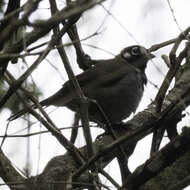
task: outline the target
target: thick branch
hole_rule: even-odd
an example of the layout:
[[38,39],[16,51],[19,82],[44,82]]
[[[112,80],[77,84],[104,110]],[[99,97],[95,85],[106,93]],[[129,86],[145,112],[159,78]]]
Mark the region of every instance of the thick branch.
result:
[[[146,110],[137,114],[134,118],[127,123],[125,128],[117,130],[117,133],[121,136],[117,141],[113,142],[112,138],[108,136],[104,136],[96,141],[93,145],[94,149],[97,154],[89,160],[87,161],[87,165],[81,167],[80,174],[84,174],[77,179],[83,182],[86,180],[84,171],[89,168],[90,165],[96,161],[101,160],[101,166],[104,167],[114,158],[117,156],[117,147],[122,144],[125,151],[128,156],[130,156],[134,149],[137,142],[151,132],[154,126],[161,127],[177,115],[180,111],[185,109],[190,103],[189,88],[190,90],[190,79],[189,77],[190,73],[190,69],[185,69],[175,86],[169,93],[166,98],[163,104],[164,111],[160,117],[156,119],[151,113],[154,109],[151,104],[148,110]],[[40,180],[45,181],[49,180],[52,181],[62,180],[67,181],[67,180],[71,174],[70,171],[77,172],[77,168],[76,164],[72,158],[68,153],[62,156],[56,157],[49,162],[43,172],[40,176]],[[86,147],[80,148],[80,150],[87,159]],[[51,186],[58,189],[55,190],[58,190],[64,187],[64,185],[55,186]],[[165,167],[172,164],[173,160],[172,159],[167,162]]]
[[148,160],[140,167],[126,180],[127,182],[125,186],[126,187],[130,189],[136,189],[143,184],[148,180],[149,180],[155,176],[161,171],[170,165],[186,153],[190,148],[190,142],[189,144],[190,138],[190,129],[187,129],[183,134],[177,137],[176,138],[173,142],[171,142]]
[[[0,151],[0,176],[4,181],[5,183],[10,184],[8,183],[22,182],[24,181],[24,177],[21,176],[18,172],[13,166],[11,162],[5,155],[2,151],[1,149]],[[14,186],[10,186],[11,190],[18,190],[18,188],[23,189],[23,185],[21,183],[20,185]]]
[[[99,3],[103,2],[105,0],[95,0],[91,1],[86,1],[82,3],[84,4],[79,4],[79,6],[71,7],[67,7],[59,11],[55,14],[49,19],[45,21],[39,21],[38,23],[31,25],[36,27],[30,32],[25,34],[25,35],[24,39],[19,40],[17,43],[13,44],[9,47],[6,48],[3,53],[7,54],[10,53],[18,53],[22,51],[23,49],[39,39],[40,38],[47,34],[51,29],[55,27],[60,23],[64,21],[64,20],[76,15],[80,14],[86,10],[90,8],[91,8]],[[0,62],[0,64],[2,64],[9,61],[9,59],[1,59]]]

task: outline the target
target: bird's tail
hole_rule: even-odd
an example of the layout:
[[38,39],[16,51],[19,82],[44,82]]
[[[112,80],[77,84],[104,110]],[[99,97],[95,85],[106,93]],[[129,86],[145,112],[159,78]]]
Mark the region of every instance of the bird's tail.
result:
[[[57,92],[57,93],[42,101],[40,103],[41,106],[47,106],[51,105],[58,106],[64,106],[69,102],[72,100],[73,96],[69,93],[65,95],[63,90],[62,89]],[[25,108],[24,109],[12,115],[8,118],[8,121],[12,121],[22,116],[29,111],[27,110],[29,109]],[[31,105],[31,109],[32,108],[36,109],[37,107],[35,105]],[[66,93],[68,92],[67,90]]]
[[[8,121],[12,121],[22,116],[28,112],[28,110],[29,109],[25,108],[21,110],[12,115],[7,119]],[[46,106],[50,104],[51,104],[52,98],[53,97],[50,97],[40,102],[41,107],[42,106]],[[36,105],[31,105],[30,107],[34,109],[38,108],[37,107]]]
[[[27,110],[29,109],[25,108],[12,115],[6,120],[11,121],[12,121],[22,116],[29,111]],[[33,106],[30,107],[35,108],[37,107],[33,105]]]

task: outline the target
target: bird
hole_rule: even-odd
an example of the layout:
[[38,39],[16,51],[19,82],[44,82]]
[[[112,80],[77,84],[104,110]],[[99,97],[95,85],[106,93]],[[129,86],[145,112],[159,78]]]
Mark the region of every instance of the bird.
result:
[[[76,76],[76,78],[85,96],[90,99],[96,101],[103,111],[105,115],[111,124],[118,123],[124,119],[130,116],[131,113],[135,113],[138,106],[143,95],[144,87],[147,83],[147,79],[145,71],[148,61],[155,57],[155,55],[148,51],[145,47],[138,45],[133,45],[123,49],[120,53],[113,58],[110,59],[96,60],[94,65],[80,74]],[[61,89],[51,96],[44,100],[40,102],[41,106],[47,106],[51,105],[59,107],[60,106],[65,106],[74,112],[78,112],[79,108],[79,103],[76,96],[74,92],[70,81],[64,83]],[[89,120],[98,123],[104,123],[105,119],[96,104],[90,104],[88,111],[89,111]],[[11,121],[21,116],[27,112],[27,109],[23,109],[10,117],[9,120]]]

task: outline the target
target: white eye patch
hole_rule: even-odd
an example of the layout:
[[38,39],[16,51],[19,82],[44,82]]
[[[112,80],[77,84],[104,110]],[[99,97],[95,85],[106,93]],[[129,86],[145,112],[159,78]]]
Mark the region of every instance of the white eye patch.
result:
[[125,51],[127,52],[123,52],[123,57],[126,59],[130,59],[132,56],[129,52]]

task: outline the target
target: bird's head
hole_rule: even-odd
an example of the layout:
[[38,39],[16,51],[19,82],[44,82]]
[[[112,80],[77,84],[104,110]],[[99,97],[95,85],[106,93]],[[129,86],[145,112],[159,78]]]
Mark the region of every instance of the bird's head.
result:
[[126,48],[121,51],[120,56],[130,64],[131,64],[136,67],[143,71],[145,70],[147,63],[149,60],[155,57],[155,55],[151,54],[145,47],[137,45],[132,45],[134,46],[130,46]]

